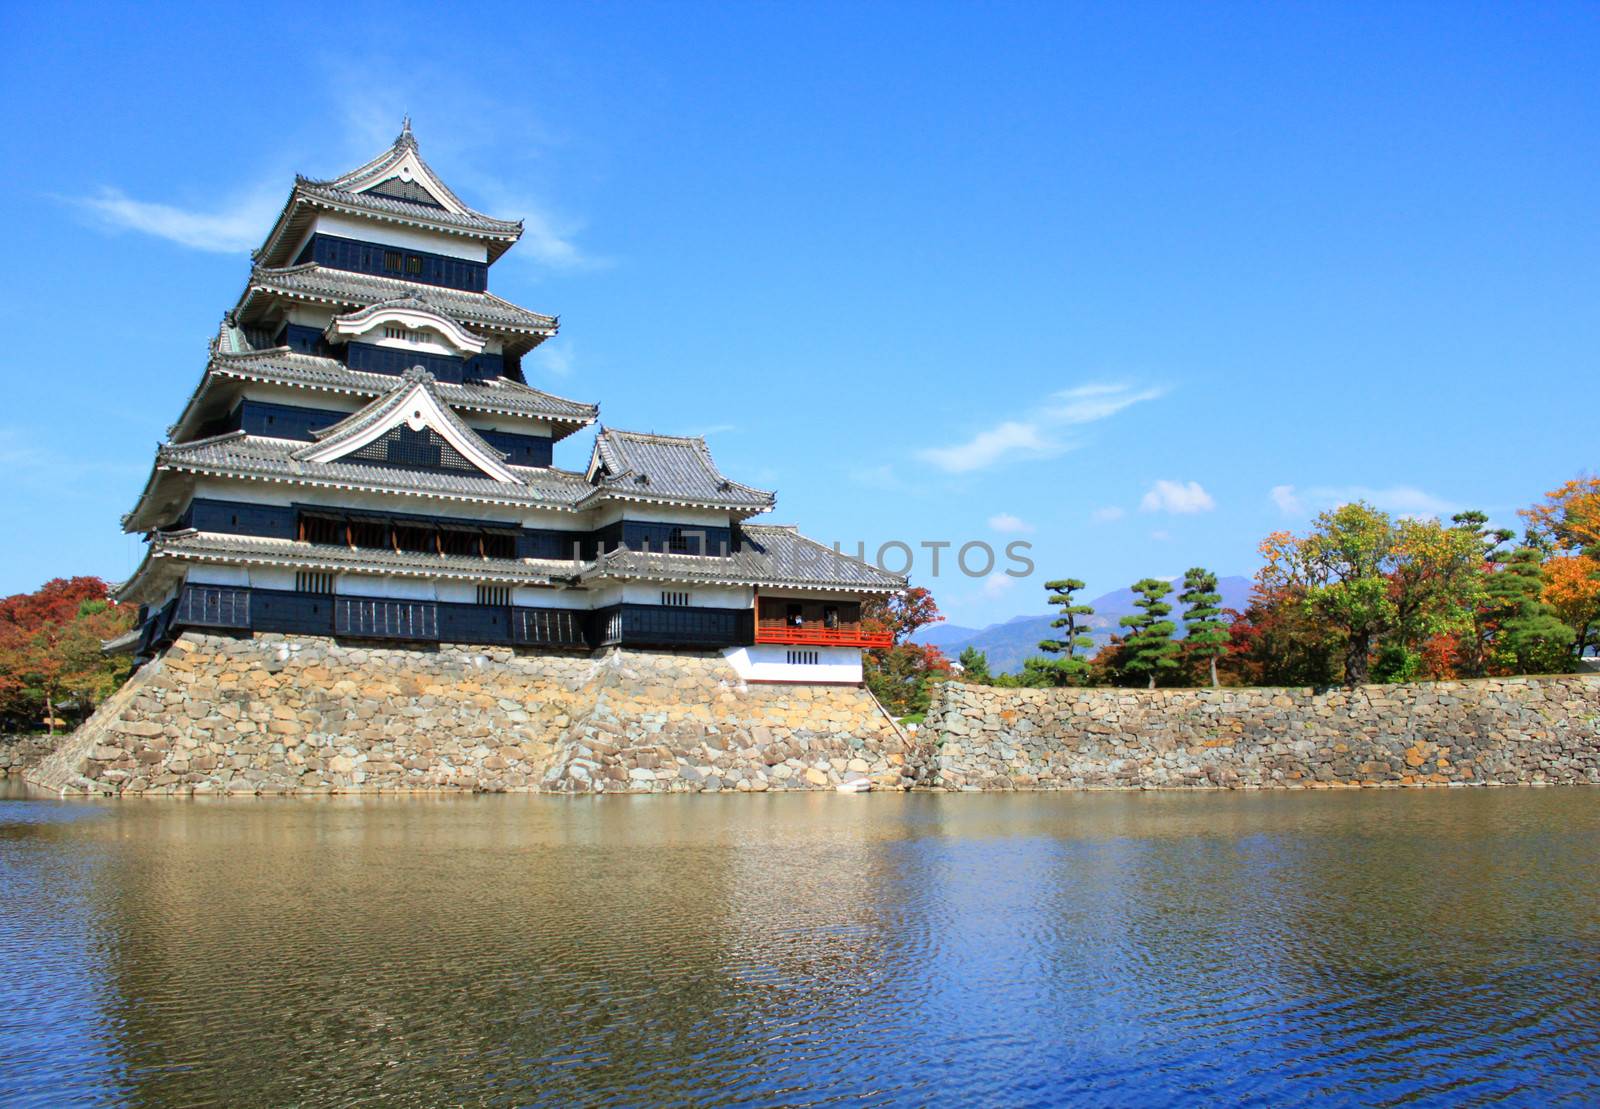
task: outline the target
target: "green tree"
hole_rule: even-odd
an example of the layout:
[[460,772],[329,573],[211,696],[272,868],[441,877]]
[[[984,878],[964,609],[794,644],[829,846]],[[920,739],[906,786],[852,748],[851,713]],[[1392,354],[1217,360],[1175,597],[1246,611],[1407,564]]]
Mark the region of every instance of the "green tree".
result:
[[1490,576],[1486,587],[1490,607],[1499,624],[1494,646],[1497,661],[1519,673],[1539,673],[1563,671],[1570,668],[1570,648],[1574,638],[1574,630],[1562,621],[1553,606],[1542,600],[1543,578],[1539,550],[1525,546],[1511,553],[1500,571]]
[[1060,637],[1039,641],[1039,648],[1058,657],[1048,660],[1040,659],[1038,669],[1053,668],[1060,679],[1050,684],[1080,684],[1088,677],[1089,663],[1085,652],[1094,646],[1084,618],[1094,614],[1092,606],[1078,602],[1074,594],[1085,587],[1085,583],[1077,579],[1061,579],[1044,583],[1050,595],[1048,603],[1057,608],[1058,616],[1050,622],[1052,628],[1061,629]]
[[1135,603],[1140,613],[1122,617],[1119,624],[1129,629],[1125,644],[1124,669],[1131,673],[1148,675],[1148,688],[1155,688],[1159,673],[1176,669],[1179,664],[1180,645],[1173,637],[1177,626],[1168,618],[1173,606],[1162,599],[1172,591],[1171,583],[1160,579],[1146,578],[1134,584],[1133,590],[1141,596]]
[[1218,687],[1217,659],[1226,653],[1230,636],[1228,626],[1222,618],[1216,574],[1195,566],[1185,573],[1184,590],[1178,600],[1184,605],[1183,620],[1185,628],[1184,648],[1187,655],[1194,660],[1205,660],[1208,664],[1211,687]]
[[962,668],[962,680],[975,684],[992,684],[992,677],[986,654],[970,644],[959,654],[959,663]]
[[1393,520],[1385,513],[1360,500],[1319,514],[1310,533],[1299,545],[1301,557],[1314,584],[1305,601],[1310,610],[1341,632],[1345,642],[1345,683],[1352,687],[1369,681],[1369,662],[1376,641],[1395,623],[1397,611],[1388,576],[1393,565],[1397,536]]
[[1493,567],[1505,558],[1504,546],[1514,538],[1514,531],[1506,528],[1490,528],[1487,514],[1476,510],[1469,510],[1453,515],[1452,520],[1455,529],[1473,537],[1481,559],[1476,574],[1476,587],[1470,599],[1466,621],[1458,640],[1457,665],[1462,677],[1481,677],[1486,673],[1492,640],[1496,627],[1486,588]]

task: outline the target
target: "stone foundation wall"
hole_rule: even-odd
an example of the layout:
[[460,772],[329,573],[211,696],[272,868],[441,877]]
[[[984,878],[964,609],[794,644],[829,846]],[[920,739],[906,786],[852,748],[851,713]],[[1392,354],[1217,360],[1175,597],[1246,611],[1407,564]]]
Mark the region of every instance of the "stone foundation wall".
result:
[[26,770],[36,765],[64,741],[65,736],[61,734],[0,734],[0,780],[9,776],[19,776]]
[[1055,789],[1180,787],[1291,788],[1538,783],[1600,783],[1600,675],[1361,686],[1355,690],[1263,689],[1134,690],[1108,689],[1017,690],[948,683],[939,690],[921,733],[915,777],[919,785],[956,789]]
[[234,638],[189,633],[139,671],[72,736],[25,777],[48,790],[99,794],[298,793],[464,790],[540,790],[558,792],[656,792],[830,788],[865,777],[881,788],[899,787],[907,760],[906,741],[868,692],[859,687],[743,684],[719,654],[612,650],[596,654],[560,655],[448,645],[435,650],[362,648],[315,637],[268,635]]

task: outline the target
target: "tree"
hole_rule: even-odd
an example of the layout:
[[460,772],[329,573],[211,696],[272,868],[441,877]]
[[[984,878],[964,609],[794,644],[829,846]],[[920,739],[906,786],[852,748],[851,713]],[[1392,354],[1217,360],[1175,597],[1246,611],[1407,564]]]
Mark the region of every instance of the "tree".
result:
[[1519,673],[1539,673],[1569,669],[1568,652],[1574,638],[1573,630],[1561,621],[1554,608],[1541,598],[1544,584],[1539,551],[1531,547],[1523,547],[1513,552],[1499,572],[1492,575],[1486,587],[1499,624],[1499,633],[1494,641],[1497,661]]
[[1177,669],[1180,646],[1173,638],[1177,626],[1167,618],[1173,607],[1161,599],[1172,591],[1171,582],[1147,577],[1134,584],[1132,588],[1141,598],[1134,602],[1140,613],[1122,617],[1119,624],[1128,629],[1124,667],[1130,673],[1148,675],[1148,687],[1154,689],[1160,672]]
[[[1395,526],[1393,551],[1387,574],[1394,611],[1391,639],[1383,644],[1373,677],[1381,681],[1412,681],[1424,673],[1423,647],[1438,636],[1458,636],[1473,628],[1476,609],[1483,596],[1486,549],[1492,552],[1509,532],[1487,533],[1480,513],[1462,513],[1449,528],[1434,520],[1401,519]],[[1429,665],[1439,665],[1437,656]]]
[[1187,570],[1184,580],[1184,591],[1178,599],[1184,606],[1183,621],[1185,628],[1184,649],[1190,659],[1207,661],[1212,688],[1219,686],[1217,660],[1226,653],[1229,636],[1228,625],[1221,617],[1220,600],[1216,574],[1199,567]]
[[0,600],[0,716],[16,724],[30,725],[42,718],[53,732],[58,715],[70,708],[75,716],[84,716],[122,682],[129,668],[124,659],[104,656],[99,645],[129,629],[134,615],[131,609],[109,603],[106,583],[92,576],[68,579],[54,579],[32,594],[19,594]]
[[[1479,511],[1471,510],[1454,515],[1451,520],[1457,528],[1475,537],[1481,556],[1477,576],[1477,587],[1471,600],[1466,622],[1456,637],[1457,649],[1454,655],[1456,667],[1464,677],[1481,677],[1486,673],[1490,652],[1490,642],[1497,629],[1485,589],[1488,577],[1505,556],[1504,546],[1515,536],[1509,528],[1489,528],[1487,515]],[[1447,675],[1435,672],[1435,678]]]
[[1077,579],[1061,579],[1044,583],[1050,595],[1048,603],[1057,608],[1058,614],[1050,626],[1063,631],[1059,637],[1040,641],[1039,648],[1061,657],[1048,660],[1039,660],[1039,668],[1052,667],[1060,680],[1051,684],[1081,684],[1088,677],[1089,661],[1083,653],[1093,647],[1093,641],[1082,618],[1093,615],[1093,607],[1078,602],[1073,594],[1085,587],[1085,583]]
[[1552,606],[1559,618],[1574,631],[1574,654],[1581,658],[1591,645],[1600,647],[1600,559],[1582,554],[1554,556],[1546,560],[1542,567],[1544,579],[1542,599]]
[[959,663],[962,668],[962,680],[974,684],[992,684],[992,678],[986,654],[970,645],[963,649],[959,657]]
[[1526,522],[1530,538],[1539,546],[1569,553],[1582,552],[1600,560],[1600,477],[1581,477],[1567,482],[1546,494],[1545,502],[1519,512]]
[[1345,683],[1352,687],[1369,681],[1369,662],[1377,639],[1395,623],[1397,612],[1387,575],[1393,563],[1397,538],[1395,526],[1387,514],[1359,500],[1319,514],[1310,533],[1300,544],[1300,556],[1313,583],[1306,600],[1309,609],[1341,632],[1345,640]]
[[943,620],[931,592],[923,587],[911,587],[901,593],[863,603],[862,626],[869,631],[890,632],[893,644],[888,648],[869,650],[863,654],[863,677],[869,689],[887,709],[900,716],[926,711],[930,701],[930,683],[944,680],[950,673],[950,664],[938,647],[909,642],[910,638],[917,630]]
[[1301,557],[1300,540],[1285,530],[1269,534],[1257,547],[1263,561],[1253,582],[1249,604],[1243,612],[1232,612],[1227,653],[1218,663],[1223,675],[1243,685],[1328,686],[1340,679],[1339,657],[1342,647],[1334,630],[1312,613],[1307,603],[1311,584]]

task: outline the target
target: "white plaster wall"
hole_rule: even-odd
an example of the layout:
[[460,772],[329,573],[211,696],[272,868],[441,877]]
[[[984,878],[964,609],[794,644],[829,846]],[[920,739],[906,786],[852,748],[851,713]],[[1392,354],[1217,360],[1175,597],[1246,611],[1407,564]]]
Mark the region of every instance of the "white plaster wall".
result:
[[730,526],[730,515],[726,512],[698,510],[666,505],[642,504],[631,502],[608,502],[597,509],[595,516],[595,527],[603,527],[624,519],[637,521],[656,522],[726,528]]
[[[860,651],[854,648],[830,647],[809,648],[774,645],[756,645],[725,649],[723,653],[739,676],[747,681],[806,682],[833,682],[860,683],[862,679]],[[788,651],[815,651],[819,661],[815,664],[792,664],[788,662]]]
[[186,572],[186,581],[198,584],[237,586],[243,587],[250,584],[249,574],[246,568],[227,566],[193,566]]
[[296,579],[296,572],[290,569],[274,568],[251,568],[249,572],[249,585],[258,588],[292,591],[295,587]]
[[339,237],[367,242],[385,244],[478,262],[487,262],[487,248],[484,244],[462,237],[368,220],[339,213],[325,213],[318,216],[310,231],[296,246],[291,258],[296,257],[312,233],[319,232]]
[[588,591],[518,586],[513,589],[512,604],[519,606],[553,608],[573,610],[588,610],[597,606],[594,592]]
[[435,582],[372,575],[344,574],[339,577],[336,583],[336,593],[344,595],[391,599],[418,600],[439,600]]
[[630,603],[660,605],[662,591],[690,592],[690,607],[704,607],[748,609],[751,605],[751,592],[748,587],[694,586],[671,583],[643,582],[629,582],[622,586],[622,600]]

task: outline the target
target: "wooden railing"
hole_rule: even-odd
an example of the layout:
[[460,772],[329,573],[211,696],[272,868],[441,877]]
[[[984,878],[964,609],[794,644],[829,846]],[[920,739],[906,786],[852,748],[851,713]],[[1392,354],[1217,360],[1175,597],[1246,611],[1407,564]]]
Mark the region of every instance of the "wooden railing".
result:
[[756,627],[755,643],[832,646],[851,646],[872,649],[888,648],[893,645],[892,636],[889,632],[871,632],[856,626],[848,626],[831,628],[818,624],[791,625],[781,621],[760,621]]

